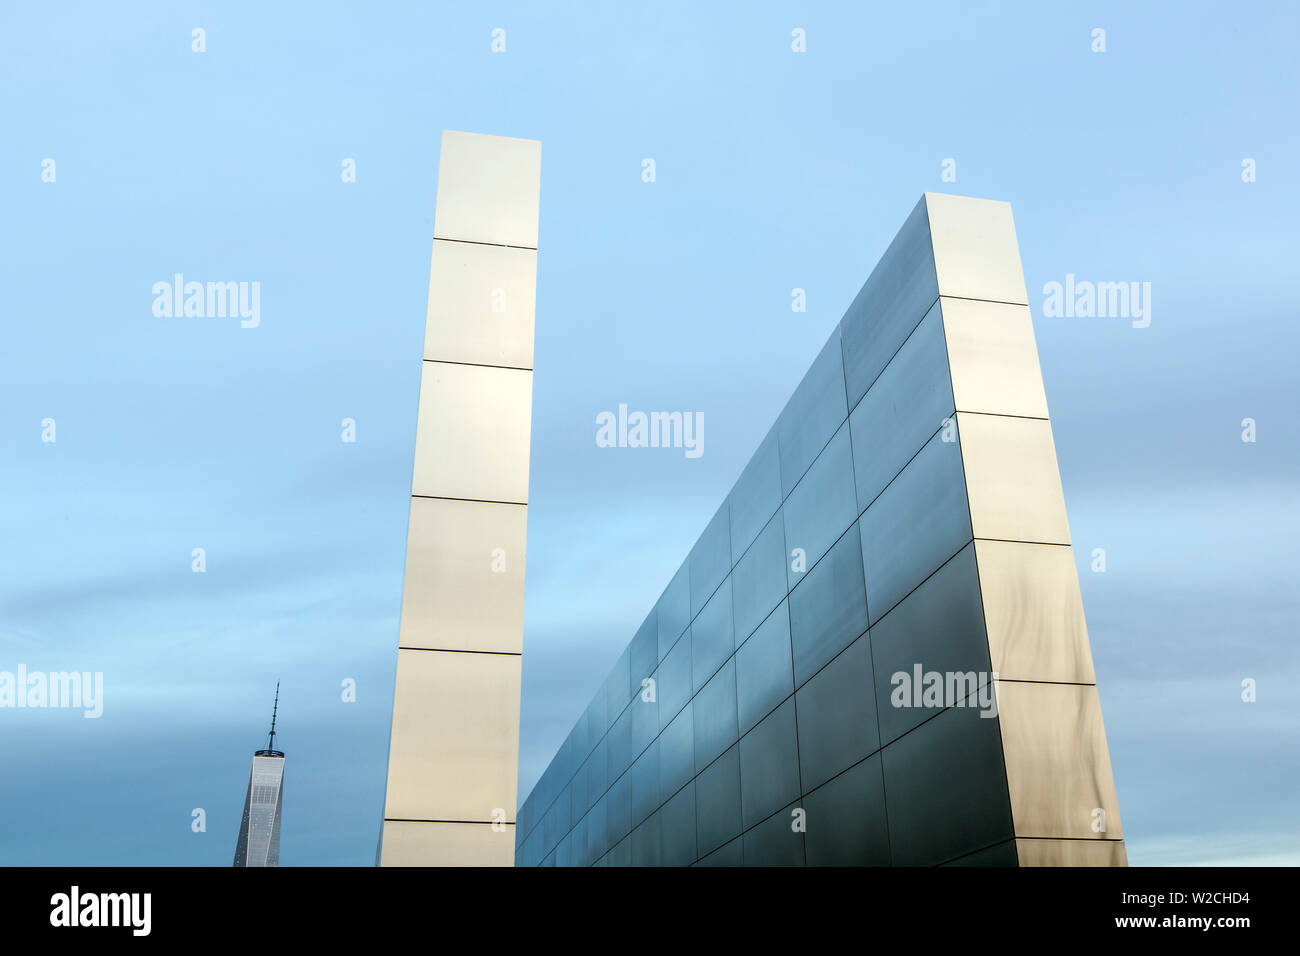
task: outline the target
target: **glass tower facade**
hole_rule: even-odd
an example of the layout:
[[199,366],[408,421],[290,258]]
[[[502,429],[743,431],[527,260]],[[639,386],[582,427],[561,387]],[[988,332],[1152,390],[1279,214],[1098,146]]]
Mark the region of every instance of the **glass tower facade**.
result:
[[1010,207],[1004,203],[927,193],[912,212],[731,490],[518,811],[517,865],[765,865],[1124,864],[1125,854],[1047,409]]
[[279,865],[279,854],[284,758],[283,753],[260,751],[253,758],[251,773],[233,865],[237,867],[275,867]]

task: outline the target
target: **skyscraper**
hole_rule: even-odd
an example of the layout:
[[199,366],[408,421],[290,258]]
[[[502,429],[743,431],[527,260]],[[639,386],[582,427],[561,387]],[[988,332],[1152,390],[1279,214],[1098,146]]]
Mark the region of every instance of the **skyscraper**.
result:
[[285,754],[274,748],[275,725],[278,708],[278,681],[267,748],[255,751],[233,865],[237,867],[277,867],[279,863],[279,849],[282,803],[282,786]]

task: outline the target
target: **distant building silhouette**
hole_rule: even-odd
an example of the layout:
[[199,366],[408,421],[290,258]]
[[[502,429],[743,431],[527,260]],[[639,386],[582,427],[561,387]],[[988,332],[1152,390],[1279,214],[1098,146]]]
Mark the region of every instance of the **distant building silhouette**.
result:
[[267,748],[255,752],[235,854],[233,867],[277,867],[279,863],[279,851],[282,803],[282,786],[285,756],[282,751],[274,749],[274,742],[279,686],[277,682],[271,727]]

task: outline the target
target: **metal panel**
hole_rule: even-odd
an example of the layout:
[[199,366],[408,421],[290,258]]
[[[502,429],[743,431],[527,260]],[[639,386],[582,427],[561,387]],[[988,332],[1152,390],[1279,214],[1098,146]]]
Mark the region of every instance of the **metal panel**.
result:
[[657,638],[659,660],[663,661],[680,636],[687,628],[691,619],[689,579],[689,569],[688,562],[684,562],[662,594],[656,606]]
[[735,656],[736,666],[739,732],[744,734],[792,693],[794,689],[788,606],[783,602],[738,650]]
[[614,848],[631,830],[631,799],[632,783],[630,775],[625,774],[610,786],[606,798],[606,844]]
[[1000,681],[998,687],[999,716],[1016,836],[1085,839],[1122,839],[1122,830],[1097,691],[1093,685],[1083,685]]
[[593,805],[585,821],[587,838],[587,850],[585,857],[586,865],[592,865],[606,853],[609,847],[606,841],[606,818],[607,804],[603,797]]
[[606,779],[615,779],[629,767],[637,755],[633,748],[631,719],[632,715],[630,708],[625,708],[614,722],[606,738],[607,744],[606,758],[607,762]]
[[693,717],[693,704],[688,704],[661,734],[657,742],[659,747],[659,803],[665,802],[681,787],[694,776],[694,765],[693,746],[694,740]]
[[781,514],[776,514],[736,565],[732,575],[733,620],[736,644],[743,643],[786,596],[787,583],[783,520]]
[[1010,204],[1006,202],[932,193],[925,194],[939,295],[997,301],[1028,305],[1013,217]]
[[881,758],[877,753],[847,770],[803,798],[807,830],[805,836],[807,866],[889,866],[890,858]]
[[653,608],[636,633],[629,647],[629,690],[631,695],[642,694],[644,680],[651,677],[656,669],[659,661],[657,650],[657,617]]
[[638,826],[631,835],[631,865],[639,867],[657,867],[662,865],[660,833],[660,816],[656,813]]
[[533,362],[535,291],[537,251],[435,239],[433,245],[424,349],[425,359],[531,369]]
[[[917,706],[916,671],[944,675],[945,692],[950,688],[964,698],[992,680],[989,654],[973,545],[968,545],[872,627],[870,639],[875,671],[876,695],[882,744],[891,742],[956,701],[947,699],[946,693],[931,707],[922,695],[921,706]],[[991,691],[986,689],[984,697],[992,707]]]
[[827,551],[854,521],[857,515],[853,460],[849,429],[845,423],[839,429],[790,495],[782,509],[785,531],[786,569],[789,587],[793,589],[805,575],[797,569],[791,555],[797,548],[804,553],[802,565],[805,571],[812,569]]
[[694,735],[694,750],[695,772],[701,771],[738,739],[735,670],[734,660],[729,660],[692,700]]
[[949,862],[942,865],[950,867],[1011,867],[1020,866],[1016,849],[1016,841],[1008,840]]
[[413,498],[411,504],[399,643],[405,647],[473,650],[518,653],[522,651],[525,563],[526,507],[456,500]]
[[732,747],[700,773],[695,782],[695,797],[698,850],[701,855],[708,854],[740,833],[741,825],[739,753],[737,745]]
[[693,548],[689,558],[690,598],[690,609],[692,617],[698,614],[726,577],[731,567],[728,504],[724,501]]
[[696,859],[696,799],[694,783],[689,783],[664,804],[660,812],[661,864],[665,866],[687,866]]
[[957,421],[974,537],[990,539],[1067,544],[1071,541],[1050,423],[1046,420],[963,413],[958,413]]
[[777,423],[782,493],[787,496],[847,417],[848,411],[846,401],[841,349],[838,329],[826,343],[781,413]]
[[633,695],[630,687],[631,675],[630,648],[625,648],[606,678],[604,688],[606,697],[607,711],[621,716]]
[[1031,313],[1028,307],[995,302],[944,298],[940,300],[951,376],[952,392],[957,410],[1044,418],[1049,417],[1035,342]]
[[797,755],[797,743],[794,700],[790,699],[762,721],[740,741],[742,816],[744,826],[748,828],[799,796],[800,790]]
[[801,685],[838,653],[867,629],[867,594],[863,578],[861,553],[856,526],[852,526],[791,594],[789,600],[791,642],[796,686]]
[[502,810],[508,822],[514,822],[516,787],[521,657],[512,655],[413,650],[399,650],[389,759],[386,819],[490,821]]
[[953,403],[941,318],[936,305],[912,333],[852,413],[850,419],[858,510],[864,510],[952,415]]
[[532,373],[528,371],[425,361],[422,372],[412,493],[416,495],[521,503],[527,502],[528,490]]
[[804,792],[810,791],[878,749],[880,741],[877,722],[877,702],[874,687],[870,641],[864,634],[802,686],[795,695],[801,783]]
[[606,857],[607,865],[611,866],[628,867],[632,866],[631,857],[631,837],[629,835],[618,842]]
[[434,823],[387,820],[383,829],[381,855],[384,866],[423,866],[436,865],[456,867],[511,866],[513,862],[514,825],[509,825],[495,832],[490,824],[472,823]]
[[805,862],[803,830],[795,828],[793,812],[798,808],[795,804],[791,804],[750,829],[743,835],[744,855],[744,866],[803,866]]
[[1125,844],[1121,841],[1035,839],[1031,840],[1020,839],[1015,842],[1021,866],[1128,866]]
[[1093,683],[1095,679],[1073,551],[1067,546],[979,540],[975,545],[992,668],[1005,680],[1022,680]]
[[609,782],[607,776],[607,770],[606,741],[602,739],[593,751],[587,762],[588,792],[595,799],[606,792]]
[[659,704],[657,695],[651,700],[647,700],[648,693],[642,692],[633,697],[629,706],[631,717],[631,736],[633,753],[639,753],[656,737],[661,729],[659,719]]
[[846,382],[850,407],[855,406],[907,337],[924,316],[939,294],[924,196],[915,206],[846,313],[841,325]]
[[777,444],[777,428],[773,426],[738,479],[729,496],[730,531],[731,551],[733,564],[739,560],[780,505],[783,497],[780,474],[780,462]]
[[630,806],[632,827],[635,827],[651,815],[661,802],[659,760],[659,745],[656,739],[636,760],[626,778],[630,781]]
[[862,555],[866,581],[868,607],[872,623],[884,616],[892,607],[971,540],[971,527],[962,472],[962,458],[957,441],[947,442],[943,431],[935,435],[866,511],[860,520]]
[[963,856],[1014,836],[997,719],[986,719],[973,709],[951,707],[883,749],[884,778],[892,863],[896,865],[936,865]]
[[699,690],[734,652],[733,608],[729,577],[691,624],[692,684],[693,690]]
[[743,842],[741,838],[737,837],[700,861],[695,865],[715,867],[738,867],[744,865],[743,848]]
[[434,229],[435,238],[536,248],[538,244],[538,221],[541,145],[539,141],[492,136],[445,130],[442,135]]
[[668,654],[656,673],[656,691],[658,702],[660,729],[665,728],[687,702],[693,693],[692,678],[692,641],[688,631],[688,636],[679,641]]

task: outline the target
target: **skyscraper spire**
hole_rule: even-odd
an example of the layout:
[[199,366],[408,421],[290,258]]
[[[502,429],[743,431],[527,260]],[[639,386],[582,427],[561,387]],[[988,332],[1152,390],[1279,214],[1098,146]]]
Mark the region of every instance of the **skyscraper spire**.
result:
[[280,683],[277,678],[277,683],[273,708],[273,714],[270,732],[267,749],[269,751],[274,751],[274,742],[276,718],[278,710],[278,694]]

